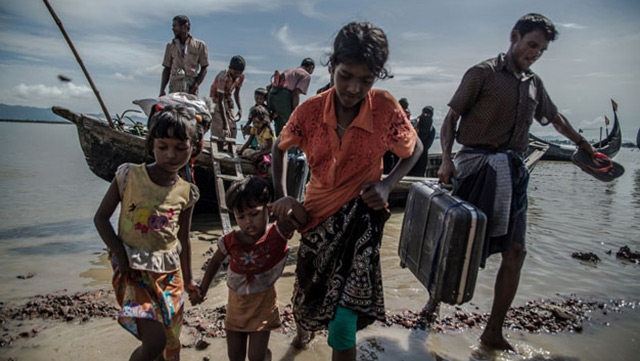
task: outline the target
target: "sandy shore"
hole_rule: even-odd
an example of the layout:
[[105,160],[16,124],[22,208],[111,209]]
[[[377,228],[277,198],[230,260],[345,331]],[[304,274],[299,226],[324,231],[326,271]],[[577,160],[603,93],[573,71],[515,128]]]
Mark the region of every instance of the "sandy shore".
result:
[[[111,270],[103,268],[90,271],[95,281],[90,284],[99,288],[88,291],[72,292],[65,290],[50,294],[34,296],[25,302],[0,305],[0,320],[4,326],[0,340],[0,360],[12,360],[127,359],[131,351],[138,345],[138,341],[120,327],[114,319],[118,308],[109,285]],[[424,359],[438,359],[433,353],[439,346],[429,348],[427,340],[453,342],[450,336],[464,331],[478,335],[486,322],[487,314],[476,313],[472,304],[464,307],[444,306],[441,317],[429,325],[420,310],[406,310],[388,314],[387,324],[377,323],[360,333],[358,347],[361,358],[374,360],[404,353],[415,354],[409,346],[418,347]],[[533,300],[511,310],[506,325],[514,333],[551,333],[582,332],[584,319],[608,315],[636,305],[614,300],[599,301],[569,297],[555,300]],[[219,276],[212,286],[204,304],[196,307],[187,306],[181,341],[183,345],[182,360],[224,359],[226,354],[223,321],[227,293],[224,278]],[[272,334],[270,343],[274,360],[322,360],[329,359],[331,350],[326,344],[326,334],[318,335],[307,351],[294,350],[290,344],[295,332],[289,302],[293,284],[295,265],[290,261],[277,285],[283,327]],[[193,269],[197,280],[203,275],[202,268],[221,234],[219,230],[196,222],[192,234]],[[295,251],[300,241],[294,237],[289,246]],[[106,253],[99,257],[106,265]]]

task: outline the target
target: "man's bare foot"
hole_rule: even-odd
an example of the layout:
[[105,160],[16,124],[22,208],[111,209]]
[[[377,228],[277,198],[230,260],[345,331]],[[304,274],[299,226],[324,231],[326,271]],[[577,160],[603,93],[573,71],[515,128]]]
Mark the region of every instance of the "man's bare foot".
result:
[[308,348],[308,344],[313,340],[315,336],[315,332],[306,331],[299,325],[297,325],[297,333],[293,340],[292,339],[291,345],[295,348],[299,350],[304,350]]
[[511,352],[516,353],[515,349],[513,347],[501,334],[496,337],[491,337],[484,334],[480,337],[480,343],[484,346],[490,348],[507,351]]

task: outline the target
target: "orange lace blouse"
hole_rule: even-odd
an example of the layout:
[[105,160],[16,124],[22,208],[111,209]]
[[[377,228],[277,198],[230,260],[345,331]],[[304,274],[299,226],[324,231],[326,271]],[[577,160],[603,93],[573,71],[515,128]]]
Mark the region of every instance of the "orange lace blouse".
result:
[[311,177],[306,189],[304,207],[317,224],[338,211],[341,206],[357,196],[364,184],[380,181],[383,167],[382,158],[385,152],[390,150],[401,158],[407,158],[412,154],[415,146],[417,135],[399,104],[387,91],[372,89],[364,99],[357,117],[349,126],[341,139],[336,135],[337,121],[334,108],[335,88],[312,97],[296,108],[280,135],[279,149],[286,150],[296,145],[306,154],[311,170]]

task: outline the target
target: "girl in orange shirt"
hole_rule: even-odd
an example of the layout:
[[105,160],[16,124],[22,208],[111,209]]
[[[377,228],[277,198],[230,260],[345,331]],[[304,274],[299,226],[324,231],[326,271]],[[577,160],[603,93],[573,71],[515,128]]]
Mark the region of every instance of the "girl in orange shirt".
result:
[[[334,86],[297,107],[275,144],[273,152],[273,177],[276,196],[279,200],[273,203],[272,210],[285,232],[304,226],[298,256],[292,309],[299,329],[293,345],[302,347],[317,330],[329,328],[328,344],[333,348],[333,360],[356,360],[355,331],[377,320],[384,321],[385,317],[379,249],[384,225],[389,213],[386,207],[388,195],[397,182],[408,173],[422,152],[422,145],[398,102],[386,91],[371,89],[376,80],[387,78],[389,74],[385,66],[388,55],[388,42],[383,31],[369,23],[353,23],[343,26],[334,42],[334,51],[328,63]],[[297,224],[291,216],[292,200],[285,197],[284,160],[287,149],[297,146],[307,155],[311,171],[311,177],[307,187],[304,206],[311,220],[305,225]],[[382,180],[382,157],[389,149],[401,159],[388,177]]]

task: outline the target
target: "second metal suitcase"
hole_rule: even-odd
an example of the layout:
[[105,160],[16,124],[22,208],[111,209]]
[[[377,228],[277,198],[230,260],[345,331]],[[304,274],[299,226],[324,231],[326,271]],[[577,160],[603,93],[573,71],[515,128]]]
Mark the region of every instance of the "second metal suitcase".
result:
[[408,267],[423,285],[427,287],[432,299],[451,304],[461,304],[468,301],[472,298],[482,255],[487,219],[485,214],[472,204],[462,201],[434,183],[419,182],[412,185],[407,200],[398,251],[402,267]]

